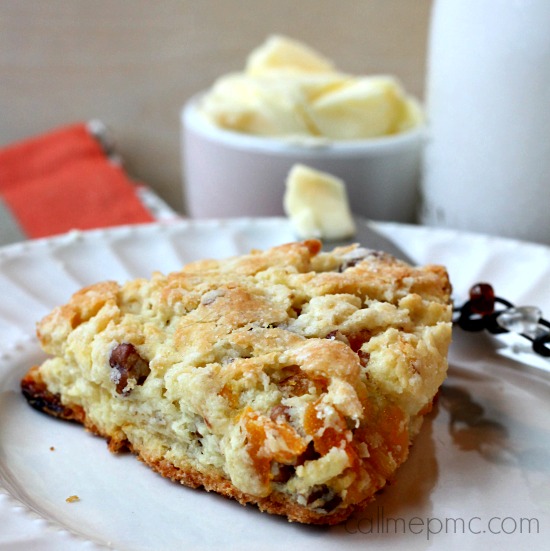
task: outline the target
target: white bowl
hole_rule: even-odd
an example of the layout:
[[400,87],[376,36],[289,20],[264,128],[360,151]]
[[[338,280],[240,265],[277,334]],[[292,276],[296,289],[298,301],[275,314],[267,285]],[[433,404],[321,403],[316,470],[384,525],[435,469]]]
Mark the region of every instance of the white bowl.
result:
[[316,143],[248,135],[222,129],[209,122],[197,108],[200,95],[191,99],[184,107],[181,114],[184,193],[189,215],[195,218],[249,216],[275,216],[283,214],[283,200],[286,178],[292,166],[299,163],[330,173],[344,180],[353,212],[371,219],[412,222],[416,219],[419,172],[424,130],[422,126],[401,134],[373,139],[354,141],[331,141]]

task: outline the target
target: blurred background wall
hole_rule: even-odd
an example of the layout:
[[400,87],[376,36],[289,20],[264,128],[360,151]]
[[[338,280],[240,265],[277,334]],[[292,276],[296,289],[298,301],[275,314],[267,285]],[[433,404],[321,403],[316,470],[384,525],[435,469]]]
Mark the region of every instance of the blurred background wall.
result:
[[280,33],[305,42],[333,60],[341,70],[359,74],[382,73],[397,75],[410,93],[423,100],[428,23],[432,0],[162,0],[158,2],[134,0],[8,0],[0,2],[0,147],[66,124],[96,118],[106,123],[113,133],[129,174],[146,183],[177,210],[185,212],[181,179],[180,131],[179,112],[185,101],[195,93],[209,87],[218,76],[242,68],[249,52],[261,44],[269,34]]

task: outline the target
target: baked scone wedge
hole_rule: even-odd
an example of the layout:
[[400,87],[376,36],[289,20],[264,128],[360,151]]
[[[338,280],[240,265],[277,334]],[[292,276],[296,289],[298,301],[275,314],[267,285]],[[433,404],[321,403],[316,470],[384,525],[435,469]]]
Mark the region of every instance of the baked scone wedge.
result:
[[227,259],[195,262],[174,273],[124,283],[104,282],[79,290],[66,305],[56,308],[38,324],[37,332],[42,348],[52,357],[30,370],[22,380],[22,391],[31,405],[55,416],[80,422],[90,431],[106,438],[112,451],[128,449],[162,475],[192,487],[202,487],[301,523],[336,524],[373,499],[406,459],[410,445],[446,374],[448,346],[451,334],[450,284],[443,266],[412,267],[388,255],[351,246],[321,253],[319,241],[309,240]]

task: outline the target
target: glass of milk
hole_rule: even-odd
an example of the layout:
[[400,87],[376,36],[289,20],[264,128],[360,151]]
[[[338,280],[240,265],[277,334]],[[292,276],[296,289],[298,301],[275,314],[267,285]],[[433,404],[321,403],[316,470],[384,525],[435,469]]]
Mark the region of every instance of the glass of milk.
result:
[[429,45],[426,102],[428,121],[428,132],[423,161],[421,221],[428,225],[443,226],[541,242],[550,243],[550,0],[434,0]]

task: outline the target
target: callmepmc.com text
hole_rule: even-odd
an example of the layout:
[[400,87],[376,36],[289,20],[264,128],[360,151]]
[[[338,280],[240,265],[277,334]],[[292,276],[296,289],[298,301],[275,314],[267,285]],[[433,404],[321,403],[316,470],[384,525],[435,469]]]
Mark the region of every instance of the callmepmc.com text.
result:
[[376,515],[369,517],[360,517],[348,519],[345,525],[346,532],[353,534],[410,534],[423,536],[428,540],[440,534],[470,534],[474,535],[487,534],[499,535],[526,534],[540,534],[540,524],[538,519],[533,517],[493,516],[484,518],[479,516],[465,517],[414,517],[408,518],[385,516],[383,507],[377,509]]

